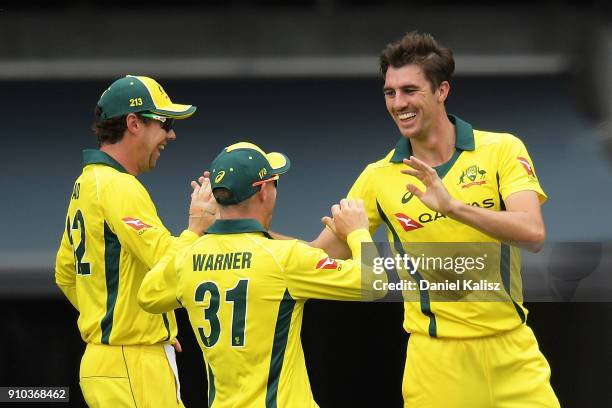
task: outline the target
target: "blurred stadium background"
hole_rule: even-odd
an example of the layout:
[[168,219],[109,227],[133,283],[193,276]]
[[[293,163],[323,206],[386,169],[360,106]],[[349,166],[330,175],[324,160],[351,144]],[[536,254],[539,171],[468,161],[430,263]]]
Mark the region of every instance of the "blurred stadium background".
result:
[[[320,231],[319,218],[345,194],[363,167],[391,150],[399,135],[385,110],[376,58],[384,45],[415,29],[430,33],[455,51],[457,69],[447,109],[472,123],[476,128],[510,132],[522,137],[531,154],[542,184],[550,198],[544,209],[549,242],[612,241],[612,166],[612,11],[607,1],[549,1],[536,6],[525,0],[492,4],[443,1],[432,4],[386,0],[303,0],[131,2],[107,1],[25,2],[0,1],[0,77],[3,153],[1,163],[0,305],[3,309],[0,340],[0,386],[71,386],[71,406],[83,406],[78,385],[78,368],[83,346],[76,327],[76,313],[53,284],[53,267],[72,184],[81,169],[80,149],[96,147],[90,126],[97,97],[115,79],[126,74],[151,75],[160,81],[174,100],[198,105],[195,117],[176,125],[178,140],[168,146],[155,171],[142,177],[167,227],[177,235],[185,225],[190,180],[202,171],[222,147],[239,140],[252,140],[264,148],[286,152],[294,163],[291,171],[281,182],[273,229],[309,240]],[[311,301],[306,309],[302,336],[315,398],[322,407],[401,407],[401,382],[406,338],[401,328],[402,304],[353,304]],[[609,407],[612,394],[608,379],[612,360],[612,305],[607,302],[530,303],[530,322],[552,367],[552,382],[563,407]],[[184,351],[178,358],[185,406],[205,406],[206,382],[201,356],[184,313],[178,312]]]

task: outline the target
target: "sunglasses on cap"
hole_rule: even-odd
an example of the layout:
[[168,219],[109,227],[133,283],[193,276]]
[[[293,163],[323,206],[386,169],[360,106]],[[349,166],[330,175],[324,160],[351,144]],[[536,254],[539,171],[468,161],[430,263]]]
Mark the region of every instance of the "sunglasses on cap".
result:
[[161,128],[168,132],[173,129],[173,125],[175,119],[149,113],[141,113],[140,115],[144,117],[156,120],[160,122],[161,122]]
[[276,188],[278,185],[279,175],[275,175],[270,178],[252,183],[253,188],[254,187],[265,184],[265,183],[273,181]]

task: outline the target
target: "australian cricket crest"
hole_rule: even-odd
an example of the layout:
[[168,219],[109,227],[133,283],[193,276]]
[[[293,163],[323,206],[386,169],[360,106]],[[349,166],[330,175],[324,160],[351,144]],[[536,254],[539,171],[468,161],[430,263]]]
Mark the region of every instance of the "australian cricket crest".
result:
[[472,187],[470,186],[486,184],[486,180],[485,177],[487,173],[486,169],[481,168],[477,165],[472,165],[463,170],[459,178],[458,184],[461,185],[461,189]]

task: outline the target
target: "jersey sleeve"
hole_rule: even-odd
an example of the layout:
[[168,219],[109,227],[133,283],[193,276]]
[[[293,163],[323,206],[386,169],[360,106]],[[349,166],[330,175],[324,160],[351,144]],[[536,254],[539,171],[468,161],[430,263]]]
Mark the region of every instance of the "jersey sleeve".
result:
[[79,310],[77,293],[76,290],[76,274],[74,253],[68,237],[67,226],[64,230],[59,248],[56,256],[55,275],[55,279],[56,283],[74,307]]
[[110,225],[111,230],[117,235],[122,246],[126,247],[131,253],[150,269],[158,262],[171,245],[173,238],[168,230],[164,226],[159,218],[155,207],[150,197],[144,188],[137,181],[122,177],[118,178],[108,185],[102,194],[102,202],[105,214],[105,219]]
[[353,258],[348,260],[330,259],[323,250],[311,247],[297,240],[287,254],[284,264],[284,273],[288,290],[292,297],[304,299],[312,298],[334,300],[371,300],[369,288],[363,285],[362,279],[361,256],[361,243],[372,243],[371,237],[367,230],[361,229],[352,232],[347,238],[347,242],[352,252]]
[[504,139],[501,146],[498,169],[499,181],[499,191],[501,196],[504,200],[510,195],[516,192],[528,190],[536,192],[541,203],[545,202],[547,197],[540,185],[531,159],[523,142],[514,135],[504,135]]
[[172,244],[170,248],[153,268],[145,276],[138,292],[138,302],[141,308],[150,313],[164,313],[182,307],[177,300],[177,272],[175,266],[175,261],[182,252],[193,244],[198,239],[198,235],[186,229]]
[[355,199],[359,199],[363,200],[366,211],[369,221],[369,231],[372,236],[375,233],[382,221],[377,207],[376,193],[374,188],[373,177],[373,169],[371,164],[364,169],[351,188],[346,198]]

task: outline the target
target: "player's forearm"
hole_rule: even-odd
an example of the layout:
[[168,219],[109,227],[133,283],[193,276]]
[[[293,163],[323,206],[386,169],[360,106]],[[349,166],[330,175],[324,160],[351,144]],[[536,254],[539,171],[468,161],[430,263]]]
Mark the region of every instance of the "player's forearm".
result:
[[460,222],[468,225],[497,239],[526,249],[532,252],[538,252],[542,247],[546,237],[545,227],[540,218],[524,211],[495,211],[465,204],[454,199],[446,215]]
[[214,223],[216,219],[214,214],[207,213],[201,212],[201,213],[190,215],[188,219],[188,225],[187,230],[194,233],[198,236],[202,236],[207,229]]
[[[269,232],[273,239],[282,240],[289,240],[296,239],[312,247],[324,250],[331,258],[338,259],[347,259],[351,258],[351,251],[346,243],[338,238],[326,228],[325,228],[317,238],[311,242],[300,240],[296,238],[280,234],[276,232],[270,231]],[[331,236],[327,235],[331,233]]]
[[337,237],[334,233],[325,227],[317,238],[311,242],[306,244],[324,250],[331,258],[338,259],[347,259],[351,258],[351,250],[346,242]]

